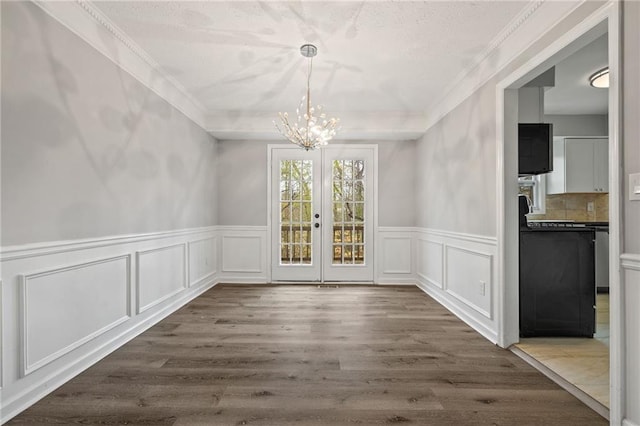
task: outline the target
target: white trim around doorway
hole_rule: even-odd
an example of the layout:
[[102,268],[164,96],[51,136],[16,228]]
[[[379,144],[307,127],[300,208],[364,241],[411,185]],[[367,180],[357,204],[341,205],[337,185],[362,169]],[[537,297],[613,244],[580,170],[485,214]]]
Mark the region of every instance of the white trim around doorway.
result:
[[498,303],[499,331],[498,344],[505,348],[519,341],[518,271],[517,244],[517,200],[510,195],[517,193],[512,177],[517,175],[517,149],[504,141],[514,139],[512,126],[504,126],[514,119],[514,109],[510,107],[515,102],[517,107],[517,93],[515,88],[530,73],[543,65],[564,48],[603,22],[607,23],[609,50],[609,62],[611,85],[609,89],[609,168],[610,262],[611,344],[610,360],[610,424],[619,425],[623,423],[625,394],[624,389],[625,370],[623,344],[624,307],[620,273],[621,235],[621,146],[620,135],[621,123],[620,92],[621,6],[619,1],[608,1],[607,3],[556,40],[498,83],[496,91],[497,181],[497,237],[498,243],[497,288],[502,296]]

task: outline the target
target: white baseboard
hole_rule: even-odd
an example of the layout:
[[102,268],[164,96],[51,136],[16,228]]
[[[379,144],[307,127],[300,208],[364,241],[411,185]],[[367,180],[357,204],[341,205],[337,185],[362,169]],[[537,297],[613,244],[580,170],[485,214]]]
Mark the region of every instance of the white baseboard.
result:
[[478,321],[476,317],[467,310],[454,303],[452,299],[445,296],[438,289],[420,282],[417,285],[421,290],[434,299],[452,313],[492,343],[497,344],[498,338],[497,332]]
[[248,277],[236,276],[221,276],[218,282],[221,284],[233,284],[240,285],[244,284],[248,285],[261,284],[269,284],[269,283],[266,277],[258,277],[252,276]]
[[379,279],[375,284],[389,286],[393,285],[402,286],[415,286],[417,281],[413,278],[398,278],[396,279],[392,278],[388,278],[390,279],[382,278],[384,279]]

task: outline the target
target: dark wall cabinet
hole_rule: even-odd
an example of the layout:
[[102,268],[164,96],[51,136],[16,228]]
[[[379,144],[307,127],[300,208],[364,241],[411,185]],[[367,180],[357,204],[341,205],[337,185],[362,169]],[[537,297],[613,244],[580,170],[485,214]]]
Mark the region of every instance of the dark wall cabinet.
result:
[[568,336],[593,337],[595,330],[595,276],[594,243],[595,235],[593,230],[568,230],[558,231],[536,230],[521,230],[520,235],[520,333],[522,337],[547,336]]

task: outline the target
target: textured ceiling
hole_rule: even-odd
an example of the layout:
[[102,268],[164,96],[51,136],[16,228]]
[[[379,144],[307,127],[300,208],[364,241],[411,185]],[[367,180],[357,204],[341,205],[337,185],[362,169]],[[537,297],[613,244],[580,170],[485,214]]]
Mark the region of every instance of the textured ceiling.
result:
[[264,1],[142,2],[94,2],[108,18],[146,52],[212,114],[257,112],[271,114],[277,111],[293,111],[302,95],[306,81],[307,60],[299,54],[299,45],[309,42],[318,45],[318,55],[315,59],[311,84],[313,102],[325,104],[327,112],[339,114],[424,113],[438,101],[459,75],[474,64],[506,26],[530,3],[526,1],[390,1],[282,2]]

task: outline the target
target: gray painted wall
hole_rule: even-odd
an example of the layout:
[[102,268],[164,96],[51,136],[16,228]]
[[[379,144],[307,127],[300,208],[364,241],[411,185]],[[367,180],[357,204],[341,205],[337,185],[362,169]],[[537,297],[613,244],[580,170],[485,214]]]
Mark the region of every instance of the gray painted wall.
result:
[[[242,225],[267,226],[267,145],[278,141],[245,141],[231,140],[218,142],[218,164],[217,168],[219,187],[218,219],[220,225]],[[378,145],[379,165],[379,226],[414,226],[414,165],[415,141],[383,141],[372,143]],[[338,140],[332,143],[348,143]],[[347,142],[353,144],[370,142]]]
[[608,115],[544,115],[544,122],[552,123],[554,136],[604,136],[608,135]]
[[416,218],[417,226],[441,230],[489,236],[496,236],[496,141],[495,137],[496,119],[496,87],[499,82],[525,63],[533,56],[551,44],[568,29],[581,22],[603,3],[597,2],[585,2],[553,29],[530,45],[525,51],[435,125],[418,141],[416,183],[417,187]]
[[496,235],[496,196],[495,87],[487,85],[465,101],[434,126],[417,142],[416,169],[417,194],[416,209],[416,223],[420,227],[490,236]]
[[623,75],[624,81],[623,98],[624,124],[623,131],[624,171],[622,177],[624,185],[623,195],[625,231],[624,252],[640,254],[640,201],[629,201],[628,196],[629,187],[628,174],[633,173],[640,173],[640,2],[624,1],[624,37],[623,41],[624,51]]
[[2,246],[30,243],[189,228],[216,224],[215,141],[198,126],[30,2],[2,2],[2,164]]
[[267,197],[267,148],[269,142],[231,140],[233,141],[218,141],[217,145],[218,149],[217,169],[218,177],[218,217],[220,225],[266,226],[268,202]]
[[416,189],[415,182],[415,157],[417,145],[416,141],[386,141],[378,144],[379,170],[378,177],[379,191],[378,206],[380,226],[415,226],[415,193]]

